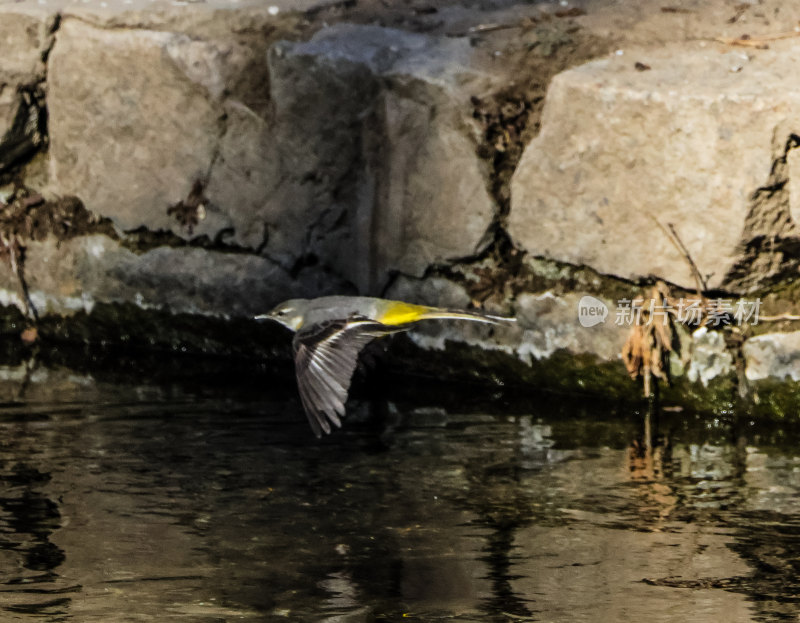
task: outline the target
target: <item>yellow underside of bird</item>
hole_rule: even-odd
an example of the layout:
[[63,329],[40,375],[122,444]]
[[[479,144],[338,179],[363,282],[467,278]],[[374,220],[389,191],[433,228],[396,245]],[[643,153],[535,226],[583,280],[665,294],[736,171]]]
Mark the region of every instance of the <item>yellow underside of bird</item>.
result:
[[400,302],[394,302],[381,314],[377,315],[375,320],[383,324],[390,326],[400,326],[410,324],[418,321],[432,319],[460,319],[479,320],[489,321],[489,317],[484,317],[478,314],[437,308]]
[[397,302],[387,307],[389,308],[375,319],[383,324],[393,326],[397,326],[415,322],[424,318],[429,313],[434,309],[424,306],[400,302]]

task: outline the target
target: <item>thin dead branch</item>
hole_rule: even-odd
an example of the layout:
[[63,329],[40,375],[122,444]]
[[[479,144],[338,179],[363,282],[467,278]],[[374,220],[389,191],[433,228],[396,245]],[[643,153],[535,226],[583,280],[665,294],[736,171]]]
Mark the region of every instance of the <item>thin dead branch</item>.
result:
[[649,213],[649,215],[687,262],[694,279],[698,296],[704,298],[704,293],[707,289],[707,285],[696,264],[692,258],[688,250],[678,235],[672,223],[668,223],[666,227],[654,214]]
[[477,24],[462,31],[447,33],[451,36],[463,36],[474,35],[509,29],[520,29],[524,30],[529,29],[537,24],[539,20],[533,17],[525,17],[522,20],[508,23],[489,23]]
[[792,38],[800,36],[800,25],[793,30],[769,35],[751,36],[746,34],[739,37],[725,37],[721,36],[713,38],[716,42],[731,46],[748,47],[758,49],[768,49],[770,42],[779,40]]
[[759,315],[758,320],[760,321],[769,322],[792,321],[796,321],[800,320],[800,315],[793,314],[787,313],[775,315]]

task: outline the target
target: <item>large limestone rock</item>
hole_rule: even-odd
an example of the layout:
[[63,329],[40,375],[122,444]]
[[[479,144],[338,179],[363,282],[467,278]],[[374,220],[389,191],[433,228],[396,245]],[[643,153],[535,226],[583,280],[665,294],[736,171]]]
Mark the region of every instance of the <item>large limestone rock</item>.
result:
[[[343,24],[321,31],[307,43],[284,45],[274,51],[271,62],[277,121],[293,130],[280,144],[291,148],[292,165],[304,173],[301,179],[327,177],[340,192],[330,194],[322,211],[310,201],[293,208],[291,218],[314,223],[308,250],[329,260],[363,290],[378,290],[392,270],[420,276],[430,264],[475,253],[494,216],[494,206],[486,187],[487,172],[478,157],[470,126],[469,94],[485,85],[487,77],[469,68],[472,51],[466,39],[440,39],[383,28]],[[349,178],[360,168],[357,187],[348,186]],[[286,240],[293,248],[300,241]]]
[[[512,204],[509,225],[511,237],[529,253],[589,267],[630,279],[652,274],[684,286],[695,287],[687,262],[655,221],[673,225],[711,288],[721,285],[737,254],[737,246],[742,239],[754,191],[767,184],[773,162],[782,156],[789,136],[800,131],[800,93],[795,82],[800,46],[793,42],[769,50],[727,51],[699,43],[622,54],[588,63],[555,76],[548,91],[540,135],[526,148],[512,183]],[[636,70],[635,62],[651,67],[647,70]]]

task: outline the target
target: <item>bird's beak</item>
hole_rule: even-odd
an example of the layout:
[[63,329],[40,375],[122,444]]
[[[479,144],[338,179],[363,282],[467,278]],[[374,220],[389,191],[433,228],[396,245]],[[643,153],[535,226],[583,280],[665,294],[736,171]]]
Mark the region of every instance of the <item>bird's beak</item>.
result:
[[253,317],[254,320],[259,321],[269,320],[273,317],[269,314],[261,314]]

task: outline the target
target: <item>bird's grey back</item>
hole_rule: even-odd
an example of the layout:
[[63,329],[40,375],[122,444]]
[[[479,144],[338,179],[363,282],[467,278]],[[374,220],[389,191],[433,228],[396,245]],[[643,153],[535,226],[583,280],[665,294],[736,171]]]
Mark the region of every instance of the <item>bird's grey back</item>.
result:
[[308,307],[305,316],[304,326],[308,326],[329,320],[346,318],[356,314],[364,315],[374,319],[382,300],[371,297],[344,296],[332,295],[308,300]]

